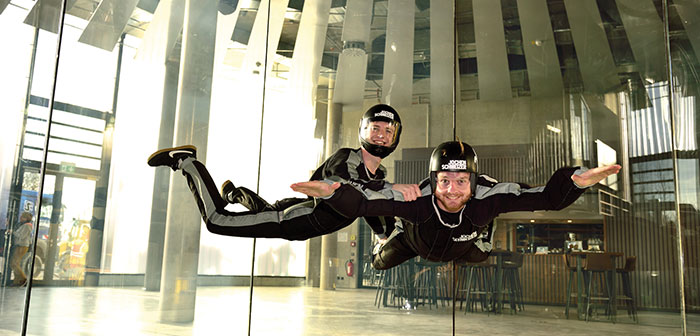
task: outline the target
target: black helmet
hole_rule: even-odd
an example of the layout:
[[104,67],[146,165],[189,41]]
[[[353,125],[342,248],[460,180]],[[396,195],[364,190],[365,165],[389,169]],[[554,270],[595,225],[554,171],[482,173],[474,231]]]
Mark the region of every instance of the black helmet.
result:
[[472,195],[474,195],[476,190],[476,185],[478,174],[478,162],[477,155],[471,146],[463,142],[452,141],[443,143],[436,147],[431,155],[430,164],[430,177],[431,185],[434,192],[436,188],[437,173],[441,171],[460,172],[470,172],[470,183]]
[[[362,146],[366,151],[375,156],[382,158],[384,158],[393,152],[397,146],[399,142],[401,131],[401,120],[396,110],[390,106],[385,104],[377,104],[368,109],[364,114],[360,122],[359,129],[359,139]],[[368,140],[370,136],[370,122],[375,122],[380,121],[387,122],[395,128],[393,138],[389,140],[386,146],[383,146],[370,143]]]

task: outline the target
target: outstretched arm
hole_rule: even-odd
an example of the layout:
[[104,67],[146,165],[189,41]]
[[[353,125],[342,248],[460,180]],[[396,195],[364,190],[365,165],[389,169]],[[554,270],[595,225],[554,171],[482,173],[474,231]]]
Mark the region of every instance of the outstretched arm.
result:
[[420,188],[417,184],[393,184],[392,189],[402,193],[404,201],[415,201],[418,197],[422,196]]
[[302,193],[308,196],[315,197],[327,197],[331,195],[340,187],[341,183],[335,182],[331,184],[321,181],[313,180],[315,181],[311,181],[295,183],[290,186],[292,190]]
[[617,164],[612,164],[614,165],[609,165],[590,169],[586,171],[579,175],[572,175],[571,178],[576,185],[581,188],[585,188],[594,185],[607,177],[611,175],[616,174],[621,170],[621,166]]

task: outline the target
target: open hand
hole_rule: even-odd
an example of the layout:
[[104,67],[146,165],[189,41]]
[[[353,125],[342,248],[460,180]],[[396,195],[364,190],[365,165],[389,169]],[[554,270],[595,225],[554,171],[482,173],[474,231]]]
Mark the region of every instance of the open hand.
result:
[[332,195],[340,186],[340,182],[334,182],[333,184],[329,184],[321,181],[309,181],[305,182],[294,183],[290,186],[292,190],[302,193],[308,196],[315,197],[326,197]]
[[611,175],[616,174],[621,170],[621,165],[616,164],[593,168],[586,171],[580,175],[572,175],[571,178],[576,184],[581,187],[589,187],[599,182],[607,177]]

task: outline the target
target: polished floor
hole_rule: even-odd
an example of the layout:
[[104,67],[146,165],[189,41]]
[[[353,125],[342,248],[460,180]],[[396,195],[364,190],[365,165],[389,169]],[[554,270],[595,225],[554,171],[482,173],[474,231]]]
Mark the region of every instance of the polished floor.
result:
[[[88,288],[59,288],[37,287],[32,290],[27,335],[248,335],[249,287],[198,287],[194,321],[187,323],[160,323],[159,294],[133,287],[123,288],[92,287]],[[250,335],[452,335],[452,306],[419,306],[415,309],[407,310],[394,307],[378,307],[374,305],[375,291],[370,289],[323,291],[317,288],[299,287],[255,287]],[[559,335],[589,335],[593,333],[601,335],[682,335],[680,315],[676,313],[640,311],[638,324],[628,318],[624,310],[620,312],[614,324],[601,316],[590,322],[564,318],[564,307],[553,307],[526,305],[525,310],[513,314],[507,310],[500,314],[466,313],[457,309],[455,323],[456,335],[537,335],[554,332]],[[21,288],[0,288],[0,335],[19,335],[25,290]],[[689,315],[687,335],[700,335],[700,315]]]

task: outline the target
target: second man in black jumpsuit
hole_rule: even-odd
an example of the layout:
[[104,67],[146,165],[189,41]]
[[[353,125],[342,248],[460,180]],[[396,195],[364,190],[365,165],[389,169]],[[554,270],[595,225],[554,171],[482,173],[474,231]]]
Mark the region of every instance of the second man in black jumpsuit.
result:
[[[289,198],[270,204],[255,193],[243,187],[235,187],[229,180],[224,183],[221,196],[205,165],[196,160],[196,148],[190,145],[158,150],[147,159],[150,166],[165,166],[181,172],[187,180],[208,230],[218,234],[243,237],[272,238],[280,238],[290,240],[303,240],[333,232],[351,224],[356,219],[341,215],[323,202],[308,198]],[[421,195],[417,185],[393,184],[384,181],[386,170],[380,165],[381,159],[389,155],[398,146],[401,130],[401,123],[398,113],[388,105],[378,104],[367,110],[360,122],[359,136],[362,147],[356,149],[344,148],[337,151],[320,166],[311,177],[312,180],[342,181],[354,185],[371,198],[399,197],[408,200],[415,199]],[[390,216],[383,219],[367,215],[366,220],[378,237],[382,238],[393,229],[394,218]],[[250,211],[240,212],[232,212],[225,209],[227,203],[240,203]],[[386,230],[382,222],[386,223]]]

